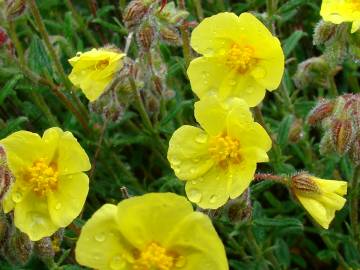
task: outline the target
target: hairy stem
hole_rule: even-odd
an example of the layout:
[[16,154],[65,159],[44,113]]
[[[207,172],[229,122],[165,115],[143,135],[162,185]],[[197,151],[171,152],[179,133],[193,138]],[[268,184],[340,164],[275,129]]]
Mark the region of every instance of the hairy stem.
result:
[[351,227],[353,230],[353,235],[358,248],[360,248],[360,244],[359,223],[359,193],[359,187],[360,169],[360,165],[357,165],[355,169],[353,177],[350,183],[351,196],[350,197],[350,217]]

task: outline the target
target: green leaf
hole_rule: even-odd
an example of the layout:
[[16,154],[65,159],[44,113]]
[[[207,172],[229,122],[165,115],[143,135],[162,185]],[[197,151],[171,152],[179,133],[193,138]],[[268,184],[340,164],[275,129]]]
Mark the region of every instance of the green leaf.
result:
[[285,58],[287,58],[295,48],[299,42],[301,38],[307,35],[305,32],[298,30],[293,33],[292,33],[290,37],[286,39],[283,43],[283,48],[285,56]]
[[253,219],[253,224],[258,226],[267,227],[294,227],[303,230],[303,225],[298,219],[292,218],[268,218],[264,217],[262,218],[258,218],[254,220]]
[[287,270],[290,264],[290,255],[289,248],[286,242],[282,239],[277,239],[276,243],[276,247],[275,252],[277,258],[280,264]]
[[15,93],[14,88],[19,80],[23,78],[23,75],[19,74],[14,77],[9,81],[5,84],[5,85],[0,91],[0,105],[3,103],[7,96],[12,95]]
[[6,127],[1,130],[0,131],[0,138],[3,138],[17,130],[21,129],[21,125],[29,120],[27,118],[22,116],[15,119],[11,120],[8,121]]
[[293,115],[288,115],[282,120],[279,126],[277,140],[278,144],[282,147],[284,147],[286,146],[288,142],[289,134],[294,119]]
[[53,74],[51,61],[45,48],[42,41],[38,36],[34,35],[32,41],[30,45],[28,59],[29,68],[33,71],[41,75],[49,75]]

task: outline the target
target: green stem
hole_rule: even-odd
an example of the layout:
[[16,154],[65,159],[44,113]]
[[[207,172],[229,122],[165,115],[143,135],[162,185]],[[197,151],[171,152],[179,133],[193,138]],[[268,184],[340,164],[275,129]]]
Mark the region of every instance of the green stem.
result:
[[193,0],[194,5],[195,5],[197,16],[200,22],[201,21],[202,21],[204,17],[204,14],[201,2],[200,0]]
[[338,90],[336,85],[334,77],[330,77],[329,80],[330,87],[329,90],[332,97],[336,97],[340,94],[338,94]]
[[103,124],[99,138],[95,152],[93,159],[90,173],[89,174],[89,178],[91,182],[92,180],[95,172],[97,159],[100,153],[101,148],[104,137],[105,132],[107,127],[108,121],[107,119],[106,119]]
[[42,111],[46,117],[51,126],[60,126],[60,125],[57,119],[52,113],[49,107],[44,99],[42,95],[34,91],[31,91],[30,94],[35,103]]
[[[182,48],[186,66],[186,68],[188,67],[191,61],[192,57],[191,50],[189,33],[187,27],[185,23],[184,23],[180,26],[180,30],[182,41]],[[178,3],[179,8],[184,10],[186,9],[185,2],[184,0],[179,0]]]
[[353,230],[353,236],[358,247],[360,250],[360,244],[359,223],[359,192],[359,187],[360,169],[360,165],[357,165],[355,169],[353,177],[350,183],[351,196],[350,197],[350,217],[351,227]]
[[99,43],[97,41],[94,37],[92,33],[88,30],[88,27],[84,21],[82,17],[76,10],[71,0],[65,0],[65,3],[68,8],[72,13],[75,20],[79,26],[81,31],[82,31],[87,39],[92,45],[93,46],[97,48],[99,47]]
[[224,0],[218,0],[217,3],[218,6],[220,11],[225,11],[226,8]]
[[277,1],[275,0],[267,0],[267,6],[268,22],[268,26],[273,34],[275,34],[275,27],[273,17],[276,11],[277,7]]
[[20,63],[25,64],[24,51],[22,46],[19,40],[16,32],[16,28],[15,24],[13,20],[9,20],[9,26],[8,30],[11,40],[13,43],[15,47]]

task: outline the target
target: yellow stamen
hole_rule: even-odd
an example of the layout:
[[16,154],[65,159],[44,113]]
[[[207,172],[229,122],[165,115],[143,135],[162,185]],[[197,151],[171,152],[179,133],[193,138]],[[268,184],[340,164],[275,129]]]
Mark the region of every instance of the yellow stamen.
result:
[[227,54],[226,62],[228,66],[229,66],[233,69],[235,69],[240,73],[244,73],[248,71],[253,65],[257,61],[254,57],[254,50],[252,47],[248,46],[242,46],[238,44],[234,43],[231,47]]
[[221,166],[227,166],[229,162],[232,163],[239,163],[241,159],[240,150],[240,142],[236,139],[229,136],[225,134],[222,134],[215,137],[210,140],[209,148],[209,152],[213,159]]
[[58,180],[58,173],[55,168],[55,166],[50,166],[46,163],[44,159],[40,159],[33,163],[33,164],[29,169],[28,167],[26,178],[31,187],[36,194],[41,197],[48,193],[48,192],[56,189]]
[[165,248],[155,243],[151,243],[146,249],[141,252],[136,260],[133,265],[133,270],[170,270],[174,268],[175,262],[175,256],[171,255]]

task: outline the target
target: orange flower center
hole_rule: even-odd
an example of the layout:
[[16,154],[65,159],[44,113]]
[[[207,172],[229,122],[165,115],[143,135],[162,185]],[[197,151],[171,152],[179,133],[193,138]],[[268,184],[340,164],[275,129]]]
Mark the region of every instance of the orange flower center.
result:
[[161,246],[156,243],[151,243],[148,247],[139,254],[136,260],[133,265],[133,270],[172,270],[175,265],[176,261],[176,257],[168,252],[165,248]]
[[230,161],[230,163],[238,163],[241,161],[240,148],[240,144],[239,140],[236,139],[229,136],[225,134],[221,134],[211,139],[209,145],[209,152],[212,157],[221,167],[226,167]]
[[250,46],[243,46],[236,43],[232,45],[230,49],[227,53],[226,60],[227,65],[231,68],[236,70],[240,73],[244,73],[248,71],[256,62],[256,60],[254,57],[254,49]]
[[58,173],[56,170],[55,166],[49,165],[46,163],[44,159],[40,159],[35,161],[31,167],[27,170],[26,174],[26,178],[32,189],[37,195],[41,197],[48,193],[49,191],[53,191],[57,188],[58,178]]
[[95,69],[97,70],[101,70],[106,68],[109,64],[109,59],[104,59],[106,60],[102,60],[98,61],[96,65],[95,64]]

